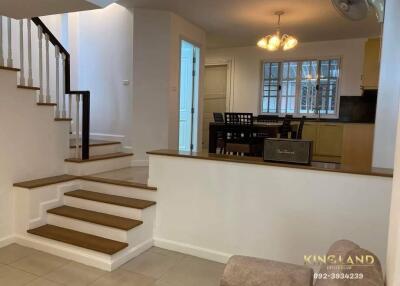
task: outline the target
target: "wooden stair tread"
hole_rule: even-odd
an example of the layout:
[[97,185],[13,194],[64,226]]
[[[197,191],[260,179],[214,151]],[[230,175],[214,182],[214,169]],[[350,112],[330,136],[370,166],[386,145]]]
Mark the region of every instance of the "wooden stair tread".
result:
[[129,230],[134,228],[144,223],[141,221],[130,219],[112,215],[96,212],[68,206],[63,206],[61,207],[55,208],[47,211],[48,213],[79,220],[110,227],[128,231]]
[[0,66],[0,70],[4,70],[11,71],[19,72],[21,70],[18,68],[8,67],[4,66]]
[[28,233],[69,244],[80,247],[99,252],[110,255],[112,255],[128,247],[127,243],[120,242],[84,233],[72,230],[51,225],[45,225],[34,229],[28,230]]
[[[102,140],[90,139],[89,142],[89,147],[97,147],[101,146],[116,145],[121,144],[121,142],[117,141],[108,141]],[[75,139],[70,139],[70,148],[72,149],[76,148],[75,143]],[[81,141],[79,145],[80,147],[82,146]]]
[[21,89],[35,90],[38,91],[40,90],[40,87],[27,86],[19,85],[17,87]]
[[97,176],[91,175],[93,176],[84,176],[80,178],[83,180],[102,183],[114,185],[129,187],[134,188],[138,188],[153,191],[157,191],[157,189],[158,188],[149,186],[146,184],[135,182],[126,181],[113,179],[96,177]]
[[131,198],[119,196],[111,195],[95,192],[83,190],[77,190],[75,191],[68,192],[63,195],[82,199],[89,200],[103,203],[121,206],[130,208],[141,209],[145,209],[152,206],[156,204],[156,202],[150,201]]
[[68,122],[72,121],[72,118],[56,118],[53,120],[58,121],[70,121]]
[[64,175],[66,174],[63,175],[55,176],[44,178],[33,180],[22,182],[15,183],[14,186],[23,188],[32,189],[46,186],[70,181],[77,179],[78,177],[70,175]]
[[95,161],[112,159],[125,157],[129,156],[133,156],[133,154],[131,153],[116,152],[118,153],[103,154],[105,155],[89,156],[91,157],[87,160],[83,160],[79,158],[70,158],[65,160],[65,162],[78,163],[82,163]]

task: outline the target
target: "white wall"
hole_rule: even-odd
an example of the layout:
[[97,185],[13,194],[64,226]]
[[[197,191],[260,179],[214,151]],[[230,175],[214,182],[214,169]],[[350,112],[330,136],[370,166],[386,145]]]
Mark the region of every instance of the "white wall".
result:
[[0,71],[0,131],[4,138],[0,142],[0,246],[8,242],[6,238],[13,234],[13,213],[19,211],[13,208],[13,200],[12,185],[16,182],[63,174],[64,170],[64,162],[69,150],[69,126],[67,122],[54,122],[54,109],[50,107],[40,107],[36,105],[36,92],[32,91],[17,89],[17,72]]
[[373,166],[385,168],[393,168],[394,164],[394,157],[396,137],[396,129],[398,118],[400,99],[400,54],[398,48],[400,44],[399,36],[399,31],[400,19],[395,15],[395,11],[399,12],[400,6],[400,1],[387,1],[383,37],[381,67],[377,107],[375,131],[373,161]]
[[261,80],[261,69],[263,60],[287,60],[310,59],[332,57],[342,57],[341,65],[342,71],[339,92],[341,96],[354,96],[361,95],[361,78],[363,66],[365,39],[352,39],[347,40],[319,42],[301,43],[296,49],[284,52],[280,51],[274,52],[270,52],[259,49],[256,45],[249,47],[210,49],[207,50],[206,62],[213,63],[226,60],[232,60],[234,65],[233,84],[234,88],[233,93],[233,107],[232,111],[239,112],[251,112],[258,115],[260,108]]
[[[390,225],[387,263],[388,265],[387,278],[388,286],[395,286],[400,285],[400,142],[399,138],[400,130],[400,121],[398,117],[398,113],[400,93],[400,53],[398,47],[400,44],[399,33],[400,19],[397,14],[400,9],[400,1],[396,0],[387,0],[386,15],[384,30],[381,73],[380,80],[380,93],[378,98],[377,123],[375,131],[374,164],[380,166],[389,166],[394,163],[394,175],[390,219]],[[393,155],[395,149],[395,157]]]
[[392,179],[388,178],[330,172],[202,160],[151,155],[149,181],[153,185],[157,186],[157,214],[155,232],[155,241],[156,245],[223,262],[232,254],[248,255],[292,263],[303,264],[303,255],[318,254],[323,255],[334,241],[346,238],[354,241],[377,254],[384,265],[385,262],[391,188]]
[[[180,39],[184,38],[198,44],[201,48],[205,46],[205,32],[178,16],[168,12],[142,9],[134,9],[134,59],[133,63],[134,71],[133,124],[132,133],[133,150],[138,161],[146,161],[146,152],[154,149],[171,148],[178,148],[178,131],[179,121],[178,117],[179,97],[179,73]],[[201,91],[200,102],[202,97]]]
[[[122,140],[125,146],[131,146],[131,135],[132,117],[132,99],[133,89],[132,85],[133,69],[132,65],[133,49],[133,12],[117,4],[113,4],[104,9],[77,13],[71,17],[70,29],[75,31],[77,36],[71,33],[71,40],[73,57],[72,62],[74,73],[73,79],[79,90],[91,90],[91,133],[108,137],[112,140]],[[124,80],[129,81],[124,86]]]

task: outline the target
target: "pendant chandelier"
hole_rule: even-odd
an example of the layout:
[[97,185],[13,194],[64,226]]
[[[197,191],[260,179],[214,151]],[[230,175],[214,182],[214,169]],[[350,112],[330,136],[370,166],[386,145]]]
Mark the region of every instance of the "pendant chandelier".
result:
[[274,13],[276,14],[274,15],[278,16],[278,27],[276,33],[272,35],[268,35],[264,37],[258,41],[257,46],[263,49],[265,49],[269,51],[276,51],[280,49],[284,51],[286,51],[292,49],[297,46],[298,42],[298,40],[294,37],[290,35],[285,34],[281,36],[280,28],[280,24],[281,16],[285,13],[282,11],[278,11]]

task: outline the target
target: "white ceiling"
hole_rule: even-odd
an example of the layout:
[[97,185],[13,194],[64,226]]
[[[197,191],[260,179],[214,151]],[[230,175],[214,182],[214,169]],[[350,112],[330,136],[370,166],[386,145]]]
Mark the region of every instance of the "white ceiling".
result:
[[46,15],[59,14],[68,12],[72,12],[96,9],[104,7],[116,1],[110,0],[42,0],[0,0],[0,15],[6,16],[18,19],[32,17],[42,16]]
[[286,12],[282,19],[282,32],[296,35],[301,42],[321,41],[365,37],[376,36],[380,34],[380,26],[375,19],[374,14],[371,10],[369,17],[363,21],[355,22],[346,19],[339,15],[329,0],[121,0],[120,4],[132,7],[166,10],[176,13],[204,29],[208,34],[208,47],[225,47],[254,45],[261,36],[275,31],[277,18],[273,15],[276,10],[282,10]]

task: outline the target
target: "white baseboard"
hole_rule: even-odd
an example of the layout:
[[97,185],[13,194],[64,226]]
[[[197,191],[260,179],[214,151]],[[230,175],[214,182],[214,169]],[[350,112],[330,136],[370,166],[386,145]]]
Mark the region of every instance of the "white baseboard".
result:
[[150,239],[142,243],[137,246],[130,249],[124,252],[123,252],[119,257],[117,253],[117,257],[112,261],[111,266],[111,271],[112,271],[116,269],[130,260],[138,256],[147,250],[151,248],[154,244],[153,239]]
[[126,138],[125,137],[124,135],[113,134],[95,133],[90,133],[90,137],[94,139],[101,140],[118,141],[122,141]]
[[209,260],[226,264],[229,259],[232,255],[225,253],[209,249],[199,247],[192,245],[174,241],[158,238],[154,238],[154,245],[158,247],[173,251],[179,252],[190,255]]
[[5,247],[13,243],[15,243],[15,236],[11,235],[12,236],[8,236],[0,239],[0,248]]

